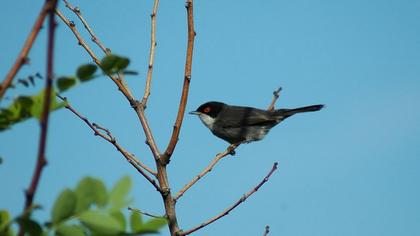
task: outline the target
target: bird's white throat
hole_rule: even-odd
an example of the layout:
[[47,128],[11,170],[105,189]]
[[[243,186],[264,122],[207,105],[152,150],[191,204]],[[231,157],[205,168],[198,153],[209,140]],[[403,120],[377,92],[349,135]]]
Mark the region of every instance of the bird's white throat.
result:
[[206,114],[199,114],[199,117],[200,119],[203,123],[204,124],[210,129],[212,129],[213,125],[215,121],[215,118],[213,118],[210,116]]

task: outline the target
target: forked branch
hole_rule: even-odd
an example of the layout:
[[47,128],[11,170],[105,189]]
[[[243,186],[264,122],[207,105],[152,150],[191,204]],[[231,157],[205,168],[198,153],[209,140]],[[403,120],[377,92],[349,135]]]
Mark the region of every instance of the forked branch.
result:
[[22,66],[29,62],[28,56],[29,52],[32,47],[35,40],[39,32],[46,17],[51,10],[51,9],[55,9],[55,5],[57,1],[46,0],[37,18],[27,39],[26,40],[24,45],[14,64],[8,73],[5,79],[0,86],[0,99],[2,98],[5,92],[9,87],[12,81]]
[[176,202],[179,198],[183,196],[186,191],[188,190],[197,182],[208,173],[212,170],[215,165],[223,158],[232,153],[239,145],[240,144],[231,144],[226,150],[221,153],[217,154],[216,156],[208,166],[199,174],[187,184],[175,195],[174,199]]
[[263,185],[268,181],[270,177],[274,172],[277,168],[278,164],[276,161],[269,172],[261,182],[248,192],[244,195],[231,206],[229,207],[219,214],[203,223],[189,230],[178,232],[178,236],[188,235],[214,222],[227,215],[234,209],[244,202]]
[[[113,145],[125,158],[135,169],[155,187],[157,191],[162,192],[156,181],[145,172],[146,171],[156,177],[156,172],[143,163],[136,159],[134,155],[125,150],[117,141],[114,137],[109,130],[97,124],[90,122],[88,118],[82,115],[74,108],[70,104],[67,100],[67,98],[60,96],[62,95],[57,94],[57,98],[58,97],[65,102],[65,108],[71,111],[75,115],[87,124],[89,128],[90,128],[94,131],[94,135],[96,135],[107,141]],[[104,133],[100,131],[106,132]]]

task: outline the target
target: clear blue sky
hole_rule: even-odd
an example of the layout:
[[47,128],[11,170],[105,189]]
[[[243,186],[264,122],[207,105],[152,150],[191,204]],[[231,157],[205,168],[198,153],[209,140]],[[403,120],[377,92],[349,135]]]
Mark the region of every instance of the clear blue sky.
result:
[[[212,1],[195,1],[196,38],[191,89],[187,109],[192,110],[205,101],[217,100],[232,104],[265,108],[271,100],[273,90],[280,85],[284,88],[278,106],[289,108],[320,103],[328,105],[325,110],[293,117],[273,129],[264,141],[241,146],[235,156],[224,160],[181,199],[177,206],[180,227],[187,229],[217,214],[235,201],[262,179],[274,162],[279,162],[279,169],[265,186],[228,216],[200,231],[195,235],[262,235],[265,225],[271,225],[271,235],[325,236],[330,235],[352,236],[356,235],[409,236],[420,235],[420,189],[420,112],[418,103],[420,99],[420,1],[410,0],[332,1],[322,0]],[[124,175],[131,175],[135,183],[132,194],[136,198],[133,206],[157,214],[163,212],[160,196],[109,144],[99,139],[79,120],[66,110],[60,110],[52,115],[47,154],[49,164],[45,170],[36,200],[46,208],[37,215],[45,218],[57,194],[65,187],[73,187],[81,177],[89,175],[104,179],[109,186]],[[167,144],[175,117],[182,84],[186,42],[186,14],[183,1],[162,1],[158,12],[157,47],[152,93],[147,113],[156,139],[161,150]],[[130,57],[132,61],[131,68],[140,72],[139,76],[128,78],[128,82],[137,98],[143,94],[149,48],[151,1],[75,1],[101,40],[116,53]],[[153,162],[138,121],[128,104],[110,80],[103,77],[65,93],[76,108],[92,120],[109,128],[122,144],[151,166]],[[16,214],[20,212],[24,201],[23,190],[28,184],[33,170],[39,130],[37,123],[33,120],[15,126],[9,131],[0,133],[0,154],[5,159],[0,168],[0,208],[5,208]],[[215,154],[225,149],[227,144],[213,136],[196,117],[186,115],[179,143],[169,167],[170,180],[174,191],[178,190],[211,161]],[[43,2],[26,0],[17,1],[5,0],[0,23],[1,41],[0,74],[4,77],[19,51]],[[60,21],[57,33],[56,75],[72,75],[78,65],[91,61],[86,53],[79,47],[70,31]],[[39,71],[45,73],[45,29],[30,54],[31,64],[20,71],[20,77]],[[82,30],[74,15],[63,9],[66,15],[73,19]],[[32,90],[16,90],[8,95],[30,92]]]

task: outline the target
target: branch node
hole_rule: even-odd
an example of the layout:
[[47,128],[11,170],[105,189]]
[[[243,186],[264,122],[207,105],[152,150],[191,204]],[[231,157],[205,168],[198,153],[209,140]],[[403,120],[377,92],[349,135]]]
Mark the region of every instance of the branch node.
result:
[[80,14],[81,12],[79,7],[75,7],[74,10],[75,12]]
[[69,26],[71,27],[75,27],[76,25],[74,21],[69,21]]

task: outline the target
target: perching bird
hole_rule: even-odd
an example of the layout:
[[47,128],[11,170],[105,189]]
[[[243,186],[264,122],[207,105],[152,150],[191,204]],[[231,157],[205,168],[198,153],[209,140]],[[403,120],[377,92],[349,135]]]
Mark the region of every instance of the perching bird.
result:
[[251,107],[235,106],[228,105],[224,103],[212,101],[205,103],[198,107],[196,111],[189,112],[191,114],[198,115],[201,120],[211,131],[216,136],[232,144],[262,140],[271,129],[285,119],[297,113],[318,111],[324,107],[324,105],[315,105],[292,109],[280,109],[271,111],[259,109]]

